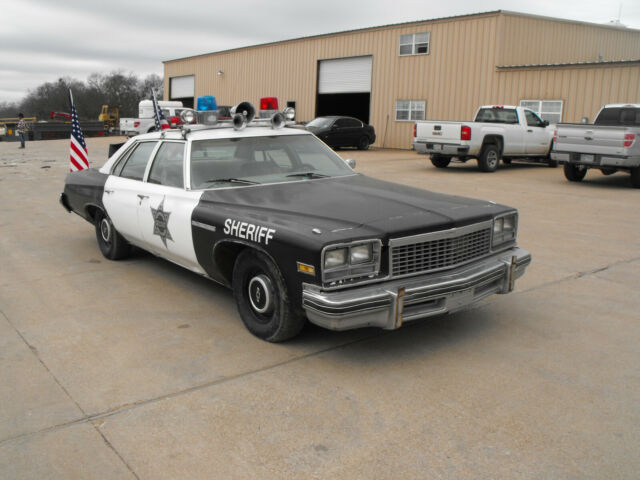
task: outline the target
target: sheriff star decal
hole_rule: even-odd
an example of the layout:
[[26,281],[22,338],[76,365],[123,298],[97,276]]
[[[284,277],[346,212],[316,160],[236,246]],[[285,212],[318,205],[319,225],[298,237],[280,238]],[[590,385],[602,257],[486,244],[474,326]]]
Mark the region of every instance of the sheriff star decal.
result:
[[169,217],[171,213],[164,211],[164,203],[165,197],[159,204],[157,210],[151,207],[151,211],[154,223],[153,234],[159,236],[163,242],[164,246],[167,247],[167,240],[173,241],[168,226]]

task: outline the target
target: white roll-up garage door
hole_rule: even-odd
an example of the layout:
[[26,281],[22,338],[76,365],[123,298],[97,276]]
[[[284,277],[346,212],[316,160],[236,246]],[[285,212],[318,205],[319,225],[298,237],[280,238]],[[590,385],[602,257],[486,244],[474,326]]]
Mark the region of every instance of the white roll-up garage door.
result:
[[170,99],[176,99],[194,96],[194,75],[185,76],[175,77],[170,78]]
[[361,56],[320,61],[319,71],[318,94],[324,94],[367,92],[371,92],[371,82],[372,56]]

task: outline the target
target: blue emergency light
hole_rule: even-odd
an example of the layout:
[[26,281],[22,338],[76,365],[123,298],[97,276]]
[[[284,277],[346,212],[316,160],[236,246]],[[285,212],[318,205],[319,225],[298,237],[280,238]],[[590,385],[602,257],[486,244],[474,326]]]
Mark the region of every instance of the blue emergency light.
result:
[[215,96],[207,95],[209,96],[201,96],[197,98],[197,111],[217,111],[217,104]]

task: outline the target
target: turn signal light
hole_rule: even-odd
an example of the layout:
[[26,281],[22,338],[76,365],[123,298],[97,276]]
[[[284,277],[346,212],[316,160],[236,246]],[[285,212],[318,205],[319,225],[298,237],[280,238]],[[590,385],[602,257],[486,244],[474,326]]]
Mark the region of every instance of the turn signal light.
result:
[[460,139],[463,140],[471,140],[471,128],[468,126],[463,126],[465,125],[461,126],[461,130]]
[[414,123],[413,130],[413,134],[414,138],[417,137],[417,124]]
[[134,128],[136,128],[140,126],[140,122],[139,121],[135,121],[134,124]]
[[631,147],[635,140],[635,134],[629,133],[627,134],[625,134],[624,141],[624,147],[629,148],[627,147]]

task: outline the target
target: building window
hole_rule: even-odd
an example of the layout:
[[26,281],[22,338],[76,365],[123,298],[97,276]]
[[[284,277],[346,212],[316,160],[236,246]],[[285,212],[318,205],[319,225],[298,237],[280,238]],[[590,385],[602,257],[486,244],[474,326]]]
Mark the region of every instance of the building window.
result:
[[430,32],[425,33],[407,34],[400,36],[399,55],[402,56],[411,55],[428,54],[429,50]]
[[426,103],[425,101],[417,100],[397,100],[395,108],[395,121],[408,121],[423,120],[425,119]]
[[561,122],[562,116],[563,101],[559,100],[520,100],[520,106],[531,109],[543,119],[549,121],[549,123],[554,124]]

